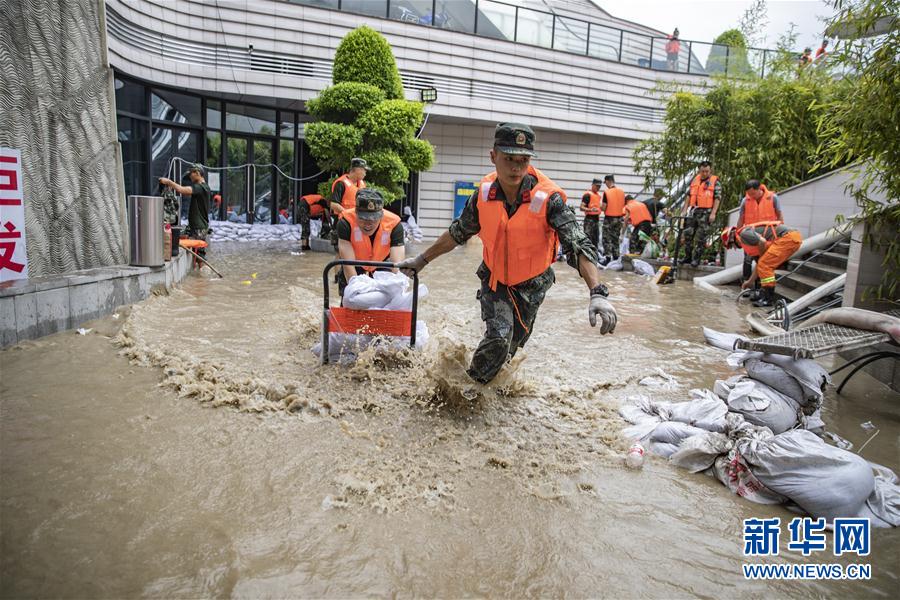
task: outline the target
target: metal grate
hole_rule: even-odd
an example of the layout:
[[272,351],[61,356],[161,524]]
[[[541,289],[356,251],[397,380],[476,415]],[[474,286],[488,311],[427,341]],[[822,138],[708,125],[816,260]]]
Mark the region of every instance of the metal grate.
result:
[[873,345],[890,341],[890,336],[884,333],[857,329],[826,323],[807,328],[750,340],[740,340],[736,342],[736,348],[791,356],[796,359],[803,358],[814,358]]

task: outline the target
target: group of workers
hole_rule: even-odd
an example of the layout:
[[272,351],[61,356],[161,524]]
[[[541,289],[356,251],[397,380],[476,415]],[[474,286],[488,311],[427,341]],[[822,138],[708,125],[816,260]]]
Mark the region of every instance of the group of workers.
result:
[[[585,234],[599,248],[600,236],[599,216],[603,213],[602,241],[604,257],[600,259],[600,264],[604,266],[619,258],[619,241],[623,227],[629,224],[633,227],[628,246],[632,252],[641,253],[645,245],[645,240],[652,236],[652,228],[656,215],[651,213],[649,205],[638,201],[631,195],[626,195],[622,189],[616,186],[614,175],[607,175],[602,182],[607,188],[601,191],[601,179],[593,179],[591,188],[583,194],[580,209],[584,214],[583,226]],[[659,199],[655,197],[657,212]]]

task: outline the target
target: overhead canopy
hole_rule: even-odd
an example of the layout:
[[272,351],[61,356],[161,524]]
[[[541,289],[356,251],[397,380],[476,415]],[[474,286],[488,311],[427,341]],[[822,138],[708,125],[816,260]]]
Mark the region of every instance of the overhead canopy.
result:
[[855,39],[872,37],[889,33],[892,29],[900,24],[896,15],[889,15],[881,18],[877,20],[869,27],[861,31],[862,27],[857,21],[853,20],[846,22],[834,23],[826,29],[825,36],[842,39]]

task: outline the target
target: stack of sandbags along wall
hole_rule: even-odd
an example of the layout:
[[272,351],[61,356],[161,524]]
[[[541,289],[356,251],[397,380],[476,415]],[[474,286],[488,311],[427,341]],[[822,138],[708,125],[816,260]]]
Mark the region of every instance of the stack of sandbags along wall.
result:
[[[716,381],[713,390],[692,390],[690,402],[656,402],[642,396],[630,398],[620,409],[620,414],[632,424],[623,433],[629,438],[643,441],[651,451],[692,472],[703,472],[716,478],[738,495],[760,503],[793,505],[816,518],[868,517],[876,527],[900,526],[900,484],[896,475],[885,467],[870,463],[850,450],[851,444],[826,431],[820,416],[825,387],[831,383],[828,373],[815,361],[751,352],[732,352],[727,363],[736,368],[743,367],[745,372],[728,379]],[[731,350],[737,337],[704,329],[707,342],[722,349]],[[838,446],[827,444],[823,438],[835,440]]]
[[0,86],[0,145],[22,151],[29,275],[35,277],[125,262],[124,195],[120,182],[122,169],[116,133],[112,72],[107,63],[103,35],[103,2],[92,0],[21,0],[4,4],[5,27],[0,42],[3,59],[3,82]]

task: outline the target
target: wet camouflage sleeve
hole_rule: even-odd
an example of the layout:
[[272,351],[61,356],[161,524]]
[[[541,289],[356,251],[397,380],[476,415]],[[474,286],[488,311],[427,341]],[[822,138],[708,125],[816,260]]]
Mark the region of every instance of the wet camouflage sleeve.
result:
[[476,192],[471,195],[459,217],[453,221],[449,227],[449,232],[454,241],[459,245],[463,244],[471,237],[480,232],[480,226],[477,209],[477,201],[478,193]]
[[596,264],[598,257],[596,248],[578,224],[574,211],[565,204],[561,196],[556,193],[550,196],[546,213],[549,225],[557,232],[563,251],[566,255],[568,264],[578,270],[578,256],[583,255]]
[[721,201],[722,197],[722,187],[721,183],[717,178],[714,188],[714,201]]

